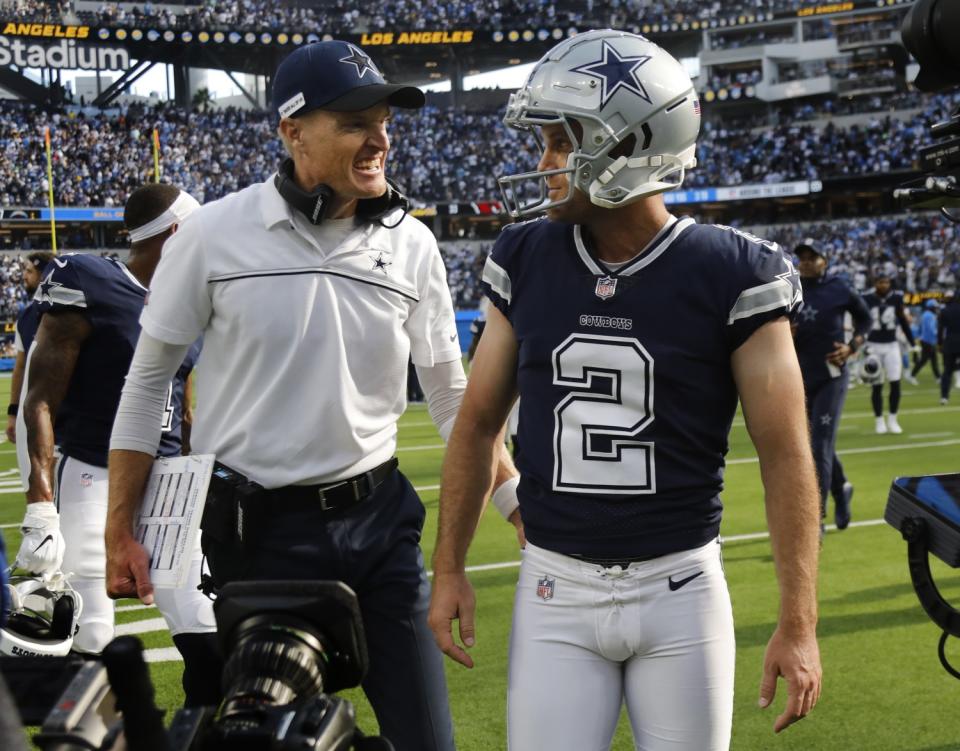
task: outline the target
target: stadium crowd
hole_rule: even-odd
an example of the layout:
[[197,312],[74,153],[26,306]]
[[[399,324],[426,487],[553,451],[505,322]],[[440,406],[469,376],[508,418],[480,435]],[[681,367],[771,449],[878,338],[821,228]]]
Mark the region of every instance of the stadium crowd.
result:
[[414,0],[372,0],[313,2],[286,0],[206,0],[194,2],[153,3],[102,2],[96,11],[78,10],[73,0],[0,0],[0,9],[15,13],[20,20],[79,21],[93,25],[184,29],[297,31],[303,33],[335,33],[366,31],[388,28],[413,30],[429,28],[461,26],[496,29],[525,28],[532,26],[577,27],[629,26],[639,24],[657,24],[663,26],[695,21],[699,22],[762,14],[788,13],[799,8],[823,4],[818,0],[738,0],[734,2],[683,0],[588,0],[582,3],[571,0],[435,0],[425,3]]
[[[202,201],[209,201],[264,178],[274,170],[282,155],[279,139],[270,138],[276,125],[268,114],[230,109],[187,111],[168,105],[134,106],[108,111],[75,107],[49,112],[24,103],[6,102],[0,105],[0,205],[44,205],[48,189],[44,151],[44,128],[50,127],[54,153],[54,194],[57,205],[119,206],[131,188],[150,178],[153,167],[151,130],[159,129],[165,178],[193,192]],[[904,119],[880,112],[863,124],[841,127],[833,123],[797,123],[818,111],[800,105],[796,121],[784,115],[777,124],[748,130],[711,117],[705,119],[698,147],[699,167],[688,175],[686,186],[695,187],[821,179],[909,170],[919,148],[929,142],[928,125],[946,118],[950,108],[960,102],[960,94],[929,96],[921,109],[907,111]],[[500,113],[428,106],[417,114],[395,113],[391,130],[391,172],[414,200],[425,202],[498,200],[497,176],[532,168],[538,155],[534,141],[502,126]]]

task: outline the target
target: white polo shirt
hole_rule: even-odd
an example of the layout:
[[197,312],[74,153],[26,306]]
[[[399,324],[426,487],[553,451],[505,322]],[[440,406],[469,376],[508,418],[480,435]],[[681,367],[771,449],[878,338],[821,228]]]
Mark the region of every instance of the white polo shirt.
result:
[[[197,209],[166,243],[141,320],[143,331],[169,344],[188,344],[202,333],[205,341],[197,372],[197,406],[191,440],[194,453],[215,453],[220,461],[269,488],[333,481],[368,471],[393,456],[396,446],[396,423],[405,408],[408,355],[415,364],[428,367],[461,357],[444,265],[433,235],[422,223],[408,216],[392,230],[370,222],[328,233],[299,228],[291,208],[276,191],[272,178]],[[321,247],[321,241],[335,237],[335,247]],[[386,222],[396,221],[397,211]]]

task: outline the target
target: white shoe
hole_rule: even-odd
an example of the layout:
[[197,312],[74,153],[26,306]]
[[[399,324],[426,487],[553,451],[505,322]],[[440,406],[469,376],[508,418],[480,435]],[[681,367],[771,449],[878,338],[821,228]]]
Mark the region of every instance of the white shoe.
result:
[[875,417],[875,432],[878,434],[885,434],[888,432],[887,425],[883,417]]
[[960,376],[955,376],[954,383],[955,388],[960,388]]
[[903,431],[897,420],[897,416],[894,414],[890,414],[887,418],[887,427],[889,432],[893,434],[899,434],[903,433]]
[[913,375],[908,373],[904,376],[907,382],[914,386],[918,386],[918,380]]
[[940,401],[940,405],[947,405],[948,403],[948,399],[946,398],[941,398]]

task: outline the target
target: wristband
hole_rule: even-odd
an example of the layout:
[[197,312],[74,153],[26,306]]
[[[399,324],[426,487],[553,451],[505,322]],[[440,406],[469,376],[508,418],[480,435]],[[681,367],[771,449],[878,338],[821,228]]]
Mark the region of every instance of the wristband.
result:
[[519,501],[517,497],[517,489],[520,479],[519,475],[510,478],[497,487],[492,496],[492,502],[504,519],[509,519],[510,515],[519,507]]
[[18,414],[19,404],[12,403],[8,405],[7,412],[8,416],[16,417]]

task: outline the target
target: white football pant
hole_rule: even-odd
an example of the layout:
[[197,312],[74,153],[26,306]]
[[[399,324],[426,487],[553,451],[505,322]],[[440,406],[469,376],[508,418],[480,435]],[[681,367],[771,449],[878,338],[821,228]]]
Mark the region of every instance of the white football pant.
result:
[[897,341],[886,343],[868,343],[869,352],[877,356],[882,364],[885,380],[889,382],[897,381],[901,380],[903,367],[902,354],[899,344]]
[[[82,597],[83,607],[73,648],[78,651],[98,653],[114,638],[114,601],[107,596],[105,578],[105,549],[104,534],[108,503],[108,473],[106,468],[91,465],[69,457],[60,457],[56,467],[56,497],[65,548],[62,570]],[[191,570],[187,585],[181,589],[155,589],[155,601],[172,634],[212,632],[216,630],[211,601],[195,588],[200,582],[202,558],[198,534],[191,565]]]
[[703,547],[629,565],[626,570],[590,564],[526,544],[516,595],[510,650],[508,689],[508,748],[513,751],[606,751],[610,746],[624,700],[638,751],[727,751],[730,742],[733,705],[735,646],[732,610],[717,541]]

